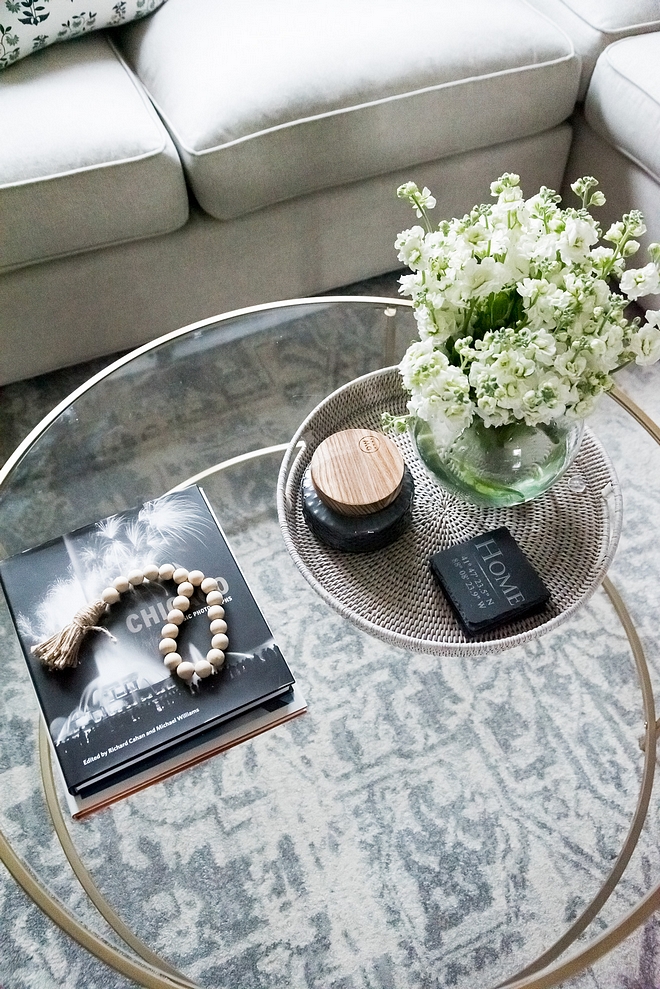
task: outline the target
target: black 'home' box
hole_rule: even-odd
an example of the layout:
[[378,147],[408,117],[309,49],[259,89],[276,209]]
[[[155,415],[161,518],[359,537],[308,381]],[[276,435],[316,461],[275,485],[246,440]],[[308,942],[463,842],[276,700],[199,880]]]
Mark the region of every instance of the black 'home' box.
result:
[[445,593],[461,625],[468,637],[487,632],[506,623],[540,610],[549,601],[550,593],[506,527],[501,527],[434,554],[430,561],[432,572]]

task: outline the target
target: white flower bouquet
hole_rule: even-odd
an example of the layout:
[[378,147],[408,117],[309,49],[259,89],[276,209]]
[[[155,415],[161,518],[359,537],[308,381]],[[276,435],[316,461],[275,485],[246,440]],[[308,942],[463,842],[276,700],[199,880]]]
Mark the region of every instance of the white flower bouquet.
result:
[[624,314],[629,301],[660,290],[660,244],[649,245],[650,263],[638,269],[625,270],[626,262],[640,247],[635,238],[646,232],[641,212],[633,210],[603,234],[608,246],[599,246],[602,231],[588,209],[606,202],[594,177],[584,177],[571,186],[582,202],[581,208],[559,208],[560,197],[546,187],[525,201],[517,175],[506,173],[490,186],[496,203],[479,205],[461,219],[444,220],[434,229],[428,215],[436,203],[429,190],[408,182],[398,189],[398,197],[409,201],[424,224],[403,231],[397,238],[398,257],[414,272],[401,278],[401,293],[412,297],[420,339],[410,345],[400,365],[404,386],[410,392],[409,417],[389,417],[388,425],[403,429],[407,419],[415,417],[428,423],[438,449],[446,448],[478,416],[488,428],[523,422],[532,427],[566,417],[580,420],[591,412],[598,397],[613,386],[612,372],[626,363],[651,364],[660,358],[660,311],[648,311],[643,326],[639,317],[629,321]]

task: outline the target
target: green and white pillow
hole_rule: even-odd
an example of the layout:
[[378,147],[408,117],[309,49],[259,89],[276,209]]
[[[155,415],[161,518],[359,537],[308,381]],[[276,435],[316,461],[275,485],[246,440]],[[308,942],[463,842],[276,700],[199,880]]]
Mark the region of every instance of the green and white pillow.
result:
[[166,0],[0,0],[0,70],[38,50],[54,43],[74,38],[94,30],[119,25],[145,16],[163,4]]

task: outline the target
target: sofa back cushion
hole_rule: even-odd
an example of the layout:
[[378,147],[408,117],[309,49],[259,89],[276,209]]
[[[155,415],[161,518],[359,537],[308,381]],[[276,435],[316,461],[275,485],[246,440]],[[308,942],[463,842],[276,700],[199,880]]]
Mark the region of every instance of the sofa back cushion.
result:
[[3,0],[0,27],[0,69],[6,68],[13,63],[55,42],[64,41],[101,28],[117,25],[143,17],[162,5],[166,0],[93,0],[93,10],[81,10],[81,3],[74,3],[70,0]]
[[581,65],[566,35],[522,0],[419,0],[409,14],[399,0],[335,0],[331,3],[311,3],[307,0],[247,0],[239,4],[210,3],[206,0],[171,0],[153,17],[120,30],[118,43],[156,105],[177,147],[196,198],[209,215],[229,219],[294,197],[541,132],[560,123],[572,112]]
[[585,116],[592,128],[610,144],[640,167],[660,186],[660,142],[652,137],[660,134],[660,32],[623,39],[608,47],[598,60],[591,82],[585,104]]
[[580,89],[580,99],[584,98],[596,62],[601,52],[610,44],[624,37],[660,30],[660,0],[589,0],[528,0],[539,10],[548,16],[570,36],[576,49],[583,61]]

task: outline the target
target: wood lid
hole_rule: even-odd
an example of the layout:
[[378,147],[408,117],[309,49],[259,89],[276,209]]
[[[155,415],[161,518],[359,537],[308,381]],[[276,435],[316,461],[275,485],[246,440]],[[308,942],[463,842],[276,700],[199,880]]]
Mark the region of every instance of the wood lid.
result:
[[312,482],[321,500],[333,510],[344,515],[370,515],[386,507],[395,499],[401,489],[404,473],[404,462],[401,454],[393,442],[384,434],[366,429],[348,429],[335,433],[324,440],[315,451],[311,461],[311,474]]

